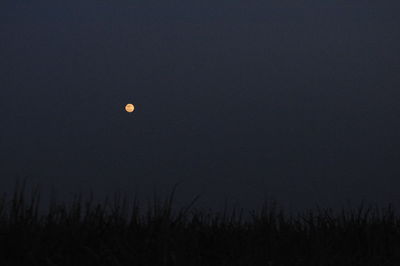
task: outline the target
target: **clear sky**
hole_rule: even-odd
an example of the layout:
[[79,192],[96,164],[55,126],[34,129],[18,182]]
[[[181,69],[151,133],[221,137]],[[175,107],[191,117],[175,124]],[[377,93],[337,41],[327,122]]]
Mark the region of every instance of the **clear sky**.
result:
[[[226,199],[248,207],[256,206],[266,197],[273,197],[290,207],[309,206],[316,203],[335,205],[346,201],[389,202],[398,203],[400,143],[400,5],[393,1],[310,1],[176,1],[90,0],[72,1],[47,0],[43,1],[1,1],[0,10],[0,183],[5,191],[9,190],[16,177],[30,176],[45,186],[55,186],[59,191],[70,192],[90,189],[101,194],[120,189],[148,194],[156,189],[169,189],[177,182],[181,183],[178,194],[185,199],[202,192],[205,205],[218,205]],[[132,114],[125,113],[124,108],[128,102],[134,103],[137,110]]]

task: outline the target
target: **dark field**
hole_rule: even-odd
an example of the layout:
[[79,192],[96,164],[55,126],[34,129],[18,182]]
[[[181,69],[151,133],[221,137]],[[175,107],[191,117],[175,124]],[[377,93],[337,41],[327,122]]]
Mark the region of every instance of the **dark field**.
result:
[[236,209],[227,209],[219,213],[197,209],[194,201],[185,208],[175,209],[173,205],[174,190],[170,197],[161,201],[156,199],[153,203],[142,207],[137,201],[129,202],[125,197],[116,195],[100,203],[77,195],[71,203],[52,202],[47,210],[43,212],[39,210],[39,189],[26,193],[24,183],[17,186],[12,197],[3,196],[0,202],[0,265],[162,265],[293,265],[400,265],[400,218],[391,206],[383,208],[361,206],[355,209],[336,211],[328,209],[318,209],[293,215],[287,215],[274,204],[267,204],[260,210],[248,213]]

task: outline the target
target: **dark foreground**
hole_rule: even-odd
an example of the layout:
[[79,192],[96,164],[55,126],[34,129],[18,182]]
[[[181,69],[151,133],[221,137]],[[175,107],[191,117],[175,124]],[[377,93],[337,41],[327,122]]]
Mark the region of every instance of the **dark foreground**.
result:
[[308,265],[360,265],[367,266],[400,265],[400,219],[390,206],[383,209],[361,207],[356,210],[351,210],[334,213],[330,210],[318,210],[293,216],[286,216],[273,205],[251,214],[250,219],[242,219],[241,213],[233,210],[220,213],[209,213],[195,209],[191,206],[173,211],[171,197],[162,202],[156,202],[144,210],[139,209],[139,204],[130,204],[121,197],[114,197],[112,201],[105,201],[101,204],[78,197],[70,204],[53,203],[47,212],[40,215],[38,211],[38,192],[26,197],[21,185],[10,199],[3,197],[0,203],[0,265],[137,265],[156,266],[169,265],[205,265],[209,266],[260,265]]

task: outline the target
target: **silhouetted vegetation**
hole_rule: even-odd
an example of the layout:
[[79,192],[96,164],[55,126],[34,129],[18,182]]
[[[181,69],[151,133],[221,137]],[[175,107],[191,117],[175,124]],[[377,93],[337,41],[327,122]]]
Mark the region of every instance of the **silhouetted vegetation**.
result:
[[51,203],[48,210],[43,213],[39,211],[40,192],[36,189],[28,197],[23,184],[18,186],[9,200],[5,195],[0,201],[0,265],[144,265],[148,266],[155,265],[208,265],[230,265],[265,265],[269,266],[280,265],[335,265],[400,265],[400,220],[391,207],[381,208],[361,207],[355,210],[336,212],[329,209],[319,209],[296,215],[286,215],[274,204],[267,205],[259,211],[250,212],[250,219],[243,219],[243,212],[235,210],[212,213],[193,208],[194,201],[185,208],[173,210],[173,194],[162,202],[155,200],[152,205],[142,210],[137,201],[129,203],[125,197],[116,195],[113,199],[98,203],[91,199],[84,199],[78,195],[71,203]]

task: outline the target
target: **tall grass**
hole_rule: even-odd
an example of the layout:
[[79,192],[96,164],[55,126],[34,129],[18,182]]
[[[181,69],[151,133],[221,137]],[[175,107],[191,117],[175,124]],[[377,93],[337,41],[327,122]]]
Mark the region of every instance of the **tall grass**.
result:
[[243,219],[243,211],[233,209],[215,213],[199,210],[194,207],[195,199],[185,207],[177,210],[173,208],[174,189],[169,197],[162,201],[155,199],[152,204],[142,209],[137,200],[129,202],[126,197],[117,194],[111,199],[106,199],[100,203],[94,201],[92,197],[84,198],[78,194],[71,203],[60,203],[53,201],[46,212],[39,212],[40,200],[40,192],[35,188],[29,196],[23,183],[17,185],[14,193],[10,198],[4,195],[0,200],[0,265],[155,265],[159,266],[174,265],[270,265],[309,265],[400,265],[400,220],[391,206],[384,208],[376,208],[361,206],[357,209],[343,210],[337,213],[330,209],[318,209],[294,215],[287,215],[274,204],[267,204],[260,210],[250,212],[250,219]]

